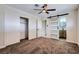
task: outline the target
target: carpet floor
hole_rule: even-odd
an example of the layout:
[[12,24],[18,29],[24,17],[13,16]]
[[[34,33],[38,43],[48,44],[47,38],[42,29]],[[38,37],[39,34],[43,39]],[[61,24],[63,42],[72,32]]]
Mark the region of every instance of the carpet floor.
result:
[[50,38],[38,37],[40,38],[36,38],[32,40],[24,40],[19,43],[14,44],[6,47],[7,48],[0,49],[0,54],[79,54],[79,46],[78,48],[77,44],[72,43],[63,41]]

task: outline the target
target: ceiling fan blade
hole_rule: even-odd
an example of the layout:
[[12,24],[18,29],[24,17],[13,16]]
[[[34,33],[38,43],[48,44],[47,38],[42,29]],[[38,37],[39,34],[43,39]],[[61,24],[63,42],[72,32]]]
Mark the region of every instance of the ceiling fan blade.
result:
[[42,12],[42,11],[38,13],[39,14],[43,13]]
[[51,16],[50,16],[46,18],[51,18]]
[[47,11],[56,11],[56,9],[47,9]]
[[50,13],[46,11],[47,15],[48,14]]
[[39,10],[39,11],[43,9],[32,9],[35,10]]

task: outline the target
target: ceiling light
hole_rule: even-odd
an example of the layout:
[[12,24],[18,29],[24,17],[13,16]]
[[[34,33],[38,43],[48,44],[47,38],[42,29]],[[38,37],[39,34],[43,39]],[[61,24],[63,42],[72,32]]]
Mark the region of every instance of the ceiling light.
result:
[[46,11],[45,10],[41,11],[45,13]]

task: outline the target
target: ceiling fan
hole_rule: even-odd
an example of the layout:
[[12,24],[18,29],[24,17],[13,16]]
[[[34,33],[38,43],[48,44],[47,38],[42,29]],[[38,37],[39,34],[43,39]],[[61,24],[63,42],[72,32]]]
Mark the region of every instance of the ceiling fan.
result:
[[[49,5],[45,4],[40,8],[42,9],[33,9],[35,10],[39,10],[41,11],[37,14],[41,14],[43,12],[49,14],[48,10],[49,11],[56,11],[56,9],[48,9],[47,5],[48,6]],[[37,6],[39,5],[34,5]]]
[[68,15],[70,13],[67,13],[63,14],[52,16],[46,17],[49,18],[56,17]]

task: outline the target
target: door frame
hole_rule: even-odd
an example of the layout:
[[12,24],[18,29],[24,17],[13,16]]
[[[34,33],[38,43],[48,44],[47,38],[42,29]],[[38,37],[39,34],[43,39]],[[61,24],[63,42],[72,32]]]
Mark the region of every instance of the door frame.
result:
[[[28,22],[27,27],[28,27],[27,32],[28,32],[27,35],[28,36],[26,39],[26,33],[25,34],[25,38],[24,39],[30,40],[29,39],[29,19],[25,17],[20,17],[20,19],[23,19],[27,21]],[[26,31],[26,29],[24,30]]]

